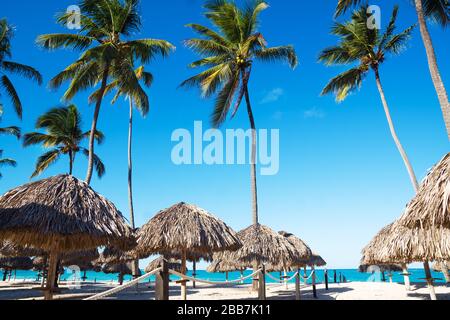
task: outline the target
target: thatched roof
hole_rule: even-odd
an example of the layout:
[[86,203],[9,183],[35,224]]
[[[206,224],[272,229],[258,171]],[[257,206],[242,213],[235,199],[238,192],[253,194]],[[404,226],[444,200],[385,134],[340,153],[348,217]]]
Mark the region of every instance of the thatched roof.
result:
[[38,256],[38,257],[33,258],[32,262],[34,271],[35,270],[39,270],[40,271],[46,268],[47,268],[48,261],[46,257],[42,256]]
[[313,266],[322,267],[327,265],[327,262],[319,255],[313,252],[311,258],[306,261],[306,265],[311,266]]
[[31,270],[33,267],[32,260],[28,257],[6,257],[0,256],[0,267],[1,269],[22,270]]
[[228,272],[243,271],[247,269],[244,267],[239,266],[238,264],[234,264],[234,263],[222,260],[215,260],[207,267],[206,271],[210,273],[221,273]]
[[74,266],[79,267],[81,271],[91,271],[89,270],[97,271],[101,269],[97,264],[99,258],[99,254],[97,249],[92,249],[94,250],[81,251],[68,253],[63,255],[61,259],[61,266],[67,267]]
[[[145,272],[148,273],[153,271],[157,269],[162,266],[162,263],[164,258],[162,257],[160,257],[156,259],[152,261],[151,261],[145,269]],[[168,269],[171,270],[173,270],[178,272],[182,272],[182,266],[180,262],[175,260],[169,260],[167,261],[168,265]]]
[[288,265],[293,261],[295,261],[297,252],[295,247],[285,238],[268,227],[259,224],[255,224],[238,233],[239,238],[243,244],[242,248],[233,252],[229,251],[217,255],[217,260],[232,261],[240,268],[252,268],[254,263],[259,265],[264,264],[269,264],[276,265],[281,264]]
[[131,263],[121,263],[117,264],[107,264],[102,267],[102,272],[106,273],[107,274],[113,274],[120,273],[124,275],[132,275],[132,267]]
[[395,264],[390,264],[388,265],[375,265],[377,266],[371,265],[360,265],[358,269],[360,273],[367,273],[371,271],[370,268],[373,267],[377,267],[380,272],[387,272],[385,271],[398,272],[403,271],[401,265]]
[[14,257],[31,257],[38,256],[44,254],[43,250],[36,249],[28,246],[24,247],[18,246],[13,243],[10,241],[2,241],[4,242],[0,242],[0,255]]
[[9,239],[18,245],[25,246],[30,245],[34,247],[48,251],[57,251],[62,252],[83,250],[111,244],[125,247],[129,247],[132,231],[126,223],[122,215],[113,204],[104,197],[99,195],[88,185],[72,176],[66,175],[60,175],[21,186],[7,193],[0,198],[0,239]]
[[410,229],[401,225],[397,221],[382,229],[362,251],[363,256],[361,264],[372,265],[399,263],[406,263],[441,260],[445,260],[450,258],[450,229],[444,228],[435,228],[426,230],[418,228]]
[[138,231],[138,244],[133,252],[140,258],[146,258],[156,253],[163,254],[176,254],[185,251],[189,254],[208,254],[221,251],[238,249],[241,245],[236,233],[223,222],[206,211],[193,205],[184,203],[180,203],[160,212]]
[[103,251],[97,261],[97,263],[102,264],[114,264],[127,263],[132,261],[135,260],[135,259],[130,252],[121,250],[113,247],[108,247],[103,250]]
[[450,152],[436,165],[432,169],[422,183],[418,192],[414,199],[409,203],[402,217],[400,218],[399,223],[410,228],[426,228],[441,227],[450,228]]

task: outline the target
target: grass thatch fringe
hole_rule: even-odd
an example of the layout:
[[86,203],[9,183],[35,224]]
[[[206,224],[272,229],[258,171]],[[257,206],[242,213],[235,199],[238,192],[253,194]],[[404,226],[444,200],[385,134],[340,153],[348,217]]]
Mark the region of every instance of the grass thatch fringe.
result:
[[8,239],[17,245],[24,246],[31,246],[48,251],[55,251],[64,252],[85,250],[111,244],[127,248],[132,245],[132,231],[126,223],[122,215],[113,204],[104,197],[98,194],[88,185],[72,176],[66,175],[62,175],[27,184],[10,191],[0,198],[0,239]]
[[43,250],[36,249],[28,246],[22,247],[15,244],[10,241],[2,241],[4,242],[0,242],[0,255],[14,257],[33,257],[46,254]]
[[446,269],[450,271],[450,264],[449,262],[441,261],[436,261],[433,266],[433,270],[437,272],[441,272]]
[[204,254],[209,255],[215,252],[230,250],[235,250],[242,246],[236,233],[223,222],[206,211],[193,205],[184,203],[180,203],[160,212],[138,231],[138,244],[133,253],[140,258],[146,258],[156,253],[163,254],[179,254],[186,251],[188,256],[193,254],[200,255]]
[[255,224],[238,233],[239,238],[243,244],[242,248],[233,252],[230,251],[215,255],[215,260],[231,261],[236,264],[240,268],[252,268],[254,264],[288,265],[297,259],[297,249],[284,237],[267,227],[259,224]]
[[361,264],[373,265],[399,263],[403,263],[407,264],[415,262],[434,261],[440,261],[450,259],[450,229],[444,228],[434,228],[425,230],[420,228],[411,229],[403,226],[396,222],[382,229],[362,251],[363,258]]
[[222,260],[215,260],[207,267],[206,271],[210,273],[222,273],[229,272],[242,271],[246,270],[246,268],[234,263]]
[[408,205],[402,217],[400,218],[399,223],[410,228],[439,228],[441,227],[450,228],[450,152],[436,165],[432,169],[422,183],[419,191],[415,197]]
[[34,267],[33,266],[32,260],[28,257],[8,257],[0,256],[0,269],[11,270],[30,270]]
[[[149,273],[161,267],[162,267],[162,263],[164,258],[162,256],[150,262],[145,269],[145,273]],[[168,268],[169,270],[173,270],[177,272],[182,272],[182,266],[180,262],[176,260],[168,259],[170,260],[166,260],[167,262]]]

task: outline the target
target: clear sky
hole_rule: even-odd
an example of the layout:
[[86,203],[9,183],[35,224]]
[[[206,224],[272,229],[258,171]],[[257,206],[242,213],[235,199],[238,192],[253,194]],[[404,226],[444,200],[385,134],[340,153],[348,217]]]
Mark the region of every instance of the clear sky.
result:
[[[300,59],[300,66],[293,72],[286,65],[255,64],[250,86],[257,126],[266,129],[280,129],[280,172],[276,176],[258,176],[260,221],[276,230],[286,230],[299,236],[328,261],[330,268],[358,267],[361,250],[378,230],[398,217],[414,193],[402,161],[391,138],[373,77],[369,76],[360,91],[338,105],[332,96],[320,97],[321,90],[330,78],[343,69],[336,67],[326,67],[316,62],[320,50],[337,42],[329,33],[336,1],[310,1],[272,0],[269,9],[262,14],[261,30],[270,45],[294,44]],[[191,22],[206,23],[202,15],[202,0],[173,0],[169,1],[142,1],[142,34],[135,36],[167,39],[177,46],[176,52],[167,60],[157,60],[148,67],[155,76],[155,84],[149,91],[151,111],[146,120],[136,116],[134,148],[135,179],[134,183],[137,224],[142,225],[160,210],[182,201],[197,204],[219,217],[237,231],[251,225],[249,168],[245,166],[175,166],[171,160],[171,133],[178,128],[192,129],[196,119],[208,124],[213,101],[200,98],[198,91],[178,89],[178,85],[193,73],[186,66],[197,57],[183,46],[182,41],[194,35],[184,25]],[[437,98],[429,74],[425,52],[417,29],[407,48],[400,56],[389,58],[380,71],[397,130],[419,178],[423,178],[429,168],[450,150]],[[75,0],[17,1],[3,2],[0,17],[6,17],[16,30],[13,46],[13,60],[31,65],[41,71],[46,82],[78,57],[79,53],[61,50],[49,53],[33,44],[38,34],[68,31],[54,23],[54,15],[73,4]],[[93,187],[115,203],[127,218],[127,141],[128,109],[126,101],[113,106],[106,100],[101,111],[99,127],[106,135],[106,142],[96,150],[106,164],[107,174],[102,180],[93,179]],[[60,102],[63,90],[52,92],[20,78],[13,78],[24,105],[24,118],[22,122],[15,116],[10,103],[6,100],[2,126],[19,125],[24,132],[32,131],[37,117]],[[19,164],[16,169],[2,168],[1,193],[29,181],[36,159],[44,151],[39,147],[23,149],[13,137],[0,137],[4,156],[15,158]],[[450,89],[449,33],[432,24],[431,31],[444,81]],[[403,29],[416,22],[415,12],[408,0],[396,0],[400,4],[399,25]],[[83,114],[84,129],[89,129],[94,107],[87,104],[87,94],[82,94],[73,99]],[[248,128],[247,115],[243,107],[235,118],[223,128]],[[41,177],[68,172],[68,160],[63,158]],[[393,1],[373,0],[373,4],[381,4],[384,22],[390,17]],[[76,162],[75,175],[84,180],[87,162],[82,156]]]

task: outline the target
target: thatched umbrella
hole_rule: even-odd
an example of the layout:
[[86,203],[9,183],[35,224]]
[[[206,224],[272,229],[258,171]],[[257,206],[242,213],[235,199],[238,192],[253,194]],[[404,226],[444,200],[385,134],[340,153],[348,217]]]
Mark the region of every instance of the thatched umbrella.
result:
[[[162,256],[150,262],[145,269],[145,273],[149,273],[161,267],[164,259]],[[168,269],[170,269],[178,272],[182,272],[182,266],[180,262],[176,260],[171,260],[167,261],[168,265]]]
[[0,269],[4,269],[3,281],[6,281],[8,271],[9,272],[10,272],[18,270],[31,270],[33,266],[32,263],[31,259],[28,257],[10,257],[0,256]]
[[262,264],[281,265],[287,265],[296,259],[297,250],[287,239],[266,226],[255,224],[237,233],[239,238],[243,244],[242,248],[236,251],[229,251],[217,255],[217,259],[227,261],[233,261],[240,268],[250,268],[256,265],[261,266]]
[[38,256],[44,254],[44,252],[45,251],[34,248],[28,246],[22,247],[17,245],[10,241],[2,241],[4,242],[0,242],[0,255],[6,256],[17,257],[33,257]]
[[79,270],[83,272],[83,276],[82,279],[85,280],[87,279],[86,275],[87,271],[94,271],[98,272],[102,269],[96,263],[100,256],[97,249],[93,249],[91,250],[72,252],[65,254],[61,257],[61,266],[66,267],[71,267],[76,266]]
[[[206,211],[196,206],[184,203],[179,203],[165,210],[161,211],[138,231],[138,246],[132,251],[140,258],[146,258],[156,253],[164,255],[168,255],[181,253],[182,261],[182,273],[186,273],[186,262],[189,255],[210,255],[215,252],[219,252],[227,250],[235,250],[241,247],[241,243],[236,233],[223,222]],[[182,285],[182,296],[186,300],[186,284],[183,280]]]
[[414,198],[408,205],[403,215],[399,220],[399,223],[410,228],[425,228],[441,227],[450,228],[450,152],[436,165],[430,171],[427,176],[423,181],[417,194]]
[[61,175],[21,186],[7,193],[0,198],[0,239],[8,239],[19,246],[31,246],[49,252],[49,276],[47,282],[46,299],[52,299],[58,259],[61,254],[66,252],[87,250],[106,245],[112,245],[127,247],[132,245],[132,231],[125,221],[122,215],[112,203],[95,192],[90,186],[70,175]]
[[217,259],[219,260],[215,260],[207,267],[206,271],[210,273],[225,273],[226,275],[226,280],[228,281],[230,272],[234,272],[239,271],[242,277],[243,272],[248,268],[240,266],[239,265],[239,264],[223,260]]
[[133,275],[132,266],[133,268],[132,262],[128,262],[128,263],[105,264],[102,268],[102,272],[106,273],[107,274],[118,274],[118,279],[119,285],[123,285],[124,276],[127,275]]

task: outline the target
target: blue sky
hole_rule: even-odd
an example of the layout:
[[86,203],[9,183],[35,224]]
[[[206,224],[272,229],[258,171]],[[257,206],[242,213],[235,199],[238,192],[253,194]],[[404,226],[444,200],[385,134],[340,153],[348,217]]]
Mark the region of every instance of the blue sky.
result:
[[[343,69],[336,67],[326,67],[316,62],[320,50],[337,42],[329,33],[335,1],[304,1],[276,0],[262,16],[261,30],[270,45],[294,44],[300,59],[300,65],[294,72],[285,65],[255,64],[250,87],[257,127],[267,129],[280,129],[280,171],[277,176],[258,176],[260,221],[276,230],[286,230],[299,236],[328,261],[331,268],[357,267],[361,249],[379,229],[398,217],[413,194],[406,170],[391,138],[377,90],[372,75],[367,78],[361,90],[338,105],[332,96],[320,97],[321,90],[330,78]],[[158,211],[180,201],[190,202],[205,208],[225,221],[237,231],[251,224],[249,168],[245,166],[175,166],[170,159],[172,149],[171,134],[177,128],[193,129],[194,121],[208,123],[213,101],[200,98],[198,91],[177,89],[178,84],[193,73],[186,66],[197,57],[182,45],[182,41],[193,35],[184,25],[191,22],[205,23],[200,0],[174,0],[170,1],[142,1],[143,33],[135,36],[167,39],[177,46],[176,52],[167,60],[157,60],[148,67],[155,76],[155,84],[149,91],[151,111],[146,120],[136,116],[134,145],[135,183],[135,206],[138,226],[144,224]],[[425,52],[417,29],[402,56],[389,58],[380,71],[397,130],[419,178],[448,151],[448,142],[436,95],[429,75]],[[69,51],[46,52],[33,44],[38,34],[67,31],[54,23],[54,14],[74,4],[74,0],[32,1],[19,0],[2,4],[1,15],[17,28],[13,44],[13,60],[34,66],[42,72],[46,83],[80,54]],[[112,200],[128,217],[127,194],[127,102],[120,102],[113,106],[106,100],[101,111],[99,127],[106,135],[106,142],[96,150],[106,164],[108,174],[101,180],[94,179],[92,187]],[[32,131],[36,118],[50,108],[59,105],[63,90],[52,92],[20,78],[14,78],[24,106],[24,119],[20,123],[7,100],[2,125],[19,125],[24,132]],[[36,159],[44,151],[39,147],[23,149],[13,137],[0,137],[5,157],[14,157],[20,165],[15,169],[2,168],[1,193],[28,181]],[[431,25],[431,30],[444,82],[450,83],[449,37],[439,26]],[[399,26],[404,29],[416,21],[415,13],[408,0],[397,0],[400,5]],[[88,130],[94,107],[87,104],[87,94],[82,94],[73,99],[83,114],[84,128]],[[245,108],[241,108],[236,118],[223,128],[249,128]],[[67,160],[63,159],[41,177],[67,172]],[[381,4],[384,22],[389,18],[393,1],[374,0],[373,4]],[[74,175],[84,179],[87,161],[79,156]]]

